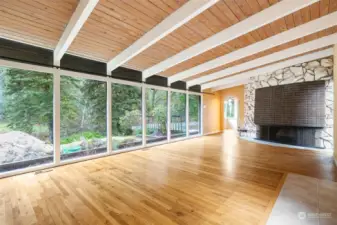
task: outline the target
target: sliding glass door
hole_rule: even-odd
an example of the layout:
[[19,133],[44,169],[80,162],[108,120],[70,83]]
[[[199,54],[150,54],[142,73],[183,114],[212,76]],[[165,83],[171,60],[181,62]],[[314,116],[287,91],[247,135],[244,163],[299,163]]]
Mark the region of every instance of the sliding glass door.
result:
[[146,91],[146,143],[152,143],[159,142],[167,140],[167,109],[168,111],[167,103],[168,105],[167,98],[168,92],[164,90],[155,89],[151,88],[147,88]]

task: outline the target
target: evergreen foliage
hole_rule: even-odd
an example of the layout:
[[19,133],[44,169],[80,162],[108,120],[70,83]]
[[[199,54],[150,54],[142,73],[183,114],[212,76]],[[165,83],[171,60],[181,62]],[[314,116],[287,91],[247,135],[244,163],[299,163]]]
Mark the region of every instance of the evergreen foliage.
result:
[[[33,134],[36,126],[45,127],[49,135],[47,138],[51,144],[53,140],[53,75],[51,74],[17,69],[4,69],[2,68],[0,72],[0,120],[5,123],[8,128]],[[64,143],[69,139],[73,140],[78,139],[79,134],[84,133],[88,136],[98,137],[106,136],[106,84],[105,82],[61,76],[61,137],[68,139],[61,142]],[[141,126],[141,88],[128,85],[116,84],[112,84],[112,130],[114,136],[120,136],[132,135],[132,126]],[[167,107],[167,91],[152,89],[147,89],[146,96],[146,104],[147,118],[160,124],[160,132],[166,135]],[[172,92],[171,105],[172,115],[185,117],[186,94]],[[199,111],[199,96],[194,95],[190,95],[190,119],[197,120]]]

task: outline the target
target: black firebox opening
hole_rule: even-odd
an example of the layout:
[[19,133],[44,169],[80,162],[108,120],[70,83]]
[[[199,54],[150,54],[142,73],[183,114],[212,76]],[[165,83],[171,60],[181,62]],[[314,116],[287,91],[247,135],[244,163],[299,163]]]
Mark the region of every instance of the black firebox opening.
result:
[[315,133],[321,128],[313,127],[306,127],[286,126],[259,126],[260,130],[259,134],[257,138],[261,140],[269,141],[274,142],[293,145],[309,147],[313,147],[317,148],[315,138]]

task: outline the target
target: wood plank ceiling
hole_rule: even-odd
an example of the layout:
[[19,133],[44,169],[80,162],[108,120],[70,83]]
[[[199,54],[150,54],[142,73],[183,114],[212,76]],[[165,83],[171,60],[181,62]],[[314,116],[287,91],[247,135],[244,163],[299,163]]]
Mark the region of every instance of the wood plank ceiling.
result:
[[[96,7],[69,48],[68,52],[77,55],[106,62],[129,46],[143,35],[184,4],[188,0],[100,0]],[[182,26],[126,63],[126,67],[144,70],[221,31],[278,2],[280,0],[218,0],[220,1]],[[78,3],[78,0],[0,0],[0,37],[6,38],[53,49],[56,45]],[[161,75],[170,76],[190,68],[254,43],[333,12],[337,10],[337,0],[320,0],[320,1],[267,25],[179,64],[161,73]],[[188,80],[208,74],[263,56],[333,33],[337,32],[337,27],[331,28],[242,59],[189,78]]]
[[54,1],[46,0],[31,0],[27,1],[23,0],[0,0],[0,37],[22,42],[25,43],[51,49],[54,49],[62,34],[78,3],[78,0],[58,0]]
[[[333,12],[337,11],[337,0],[322,0],[314,4],[288,16],[284,18],[278,20],[266,26],[274,27],[274,35],[275,35],[284,31],[308,22]],[[186,81],[190,80],[228,68],[260,57],[268,55],[272,53],[277,52],[301,44],[332,34],[337,32],[337,26],[335,26],[330,28],[295,40],[281,45],[244,58],[222,66],[216,68],[196,75],[188,78]],[[218,54],[213,58],[209,58],[206,60],[202,59],[207,52],[200,55],[171,68],[163,73],[167,76],[172,75],[208,61],[222,55]],[[236,43],[240,40],[236,39],[224,45],[225,46],[229,45],[233,43]],[[252,43],[244,42],[240,42],[243,44],[242,48],[249,45]],[[216,53],[217,48],[214,49]],[[259,29],[267,28],[263,27]],[[278,30],[276,30],[278,26]]]
[[[184,32],[185,30],[189,30],[189,35],[185,37],[190,42],[183,46],[181,44],[176,48],[169,51],[165,51],[165,55],[155,55],[154,63],[152,64],[147,63],[146,67],[150,67],[171,56],[221,31],[226,28],[235,24],[260,11],[278,2],[273,0],[270,4],[267,0],[259,0],[263,6],[262,8],[257,0],[251,0],[247,1],[243,0],[220,0],[219,2],[182,27],[153,46],[129,62],[129,64],[137,63],[140,67],[141,58],[145,56],[153,56],[153,52],[160,51],[162,45],[168,45],[167,39],[171,38],[173,36],[178,32]],[[267,27],[259,29],[236,39],[228,43],[208,51],[197,57],[195,57],[204,62],[230,52],[246,45],[251,44],[267,37],[273,35],[272,30]],[[175,68],[182,68],[180,64],[161,74],[168,75],[172,75],[176,72],[180,72]],[[183,68],[186,68],[195,66],[199,63],[193,62],[191,63],[189,59],[187,63],[180,63],[183,65],[188,65]]]
[[[179,64],[163,72],[162,75],[170,76],[200,64],[216,58],[239,48],[245,47],[251,44],[282,32],[328,14],[337,10],[337,0],[322,0],[312,5],[304,8],[292,14],[278,20],[261,28],[249,33],[246,35],[231,41],[223,45],[206,52],[189,60]],[[304,43],[305,40],[312,40],[324,35],[325,34],[334,32],[334,29],[330,29],[326,32],[320,32],[319,35],[315,34],[307,38],[303,38],[290,43],[288,47],[292,47],[298,44]],[[270,51],[267,51],[268,54],[287,48],[286,44],[281,47],[277,47]],[[203,75],[218,71],[225,68],[221,66],[221,68],[206,72],[201,74]],[[247,10],[246,14],[243,12],[239,15],[248,17],[249,15]],[[234,63],[239,64],[244,63],[246,58]],[[250,59],[256,58],[258,56],[252,56]],[[267,1],[265,1],[264,5],[267,6]],[[277,1],[268,1],[274,3]],[[190,78],[192,79],[198,77],[198,76]],[[254,2],[254,0],[246,2]],[[156,48],[155,44],[152,48]],[[146,55],[146,51],[142,53]],[[257,6],[256,9],[255,14],[257,11]],[[239,0],[238,2],[243,2]]]
[[[74,41],[70,48],[70,51],[86,55],[92,55],[97,58],[107,61],[125,49],[169,15],[184,4],[187,0],[174,1],[176,0],[100,0],[100,1]],[[152,56],[144,56],[142,60],[143,64],[130,63],[129,67],[143,70],[148,65],[153,65],[155,62]],[[176,42],[179,46],[186,36],[169,37],[166,44],[172,45]],[[161,54],[166,51],[166,48],[158,51],[152,54]]]
[[[269,55],[273,53],[293,47],[319,38],[332,34],[337,32],[337,26],[335,26],[324,30],[295,40],[275,47],[249,56],[221,66],[214,69],[209,70],[205,72],[200,73],[185,79],[185,81],[189,81],[197,78],[211,74],[225,69],[231,67],[250,61],[261,57]],[[290,57],[280,61],[284,61],[294,57]],[[304,54],[300,54],[296,56],[295,57],[309,53],[310,52],[308,52]],[[318,49],[316,50],[311,52],[315,52],[323,49]],[[247,71],[251,70],[256,69],[255,67],[248,70]],[[277,63],[275,62],[274,62],[270,64]],[[264,65],[265,66],[260,66],[262,67],[266,66]]]

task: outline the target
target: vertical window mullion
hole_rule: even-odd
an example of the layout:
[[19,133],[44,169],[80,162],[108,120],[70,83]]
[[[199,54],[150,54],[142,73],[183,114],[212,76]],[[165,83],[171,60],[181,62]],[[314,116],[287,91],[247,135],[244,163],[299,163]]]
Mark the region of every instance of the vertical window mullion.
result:
[[169,143],[171,139],[171,90],[168,90],[167,95],[168,95],[167,98],[167,106],[168,104],[167,111],[167,139]]
[[186,95],[186,123],[185,121],[186,127],[186,137],[189,137],[190,136],[189,131],[189,93],[187,90]]
[[146,144],[146,130],[147,132],[146,125],[146,88],[144,84],[142,86],[142,146],[144,147]]
[[204,126],[203,119],[203,95],[201,95],[200,98],[201,98],[200,102],[199,111],[200,112],[199,119],[200,123],[199,121],[200,125],[199,126],[200,128],[200,135],[203,135],[203,129],[204,131],[203,124]]
[[53,130],[54,158],[54,162],[57,166],[60,162],[61,149],[60,142],[60,119],[61,121],[60,115],[60,111],[61,91],[60,87],[61,81],[60,69],[55,69],[53,76]]
[[112,152],[112,112],[112,83],[109,81],[107,81],[107,116],[106,114],[107,122],[107,152],[110,153]]

